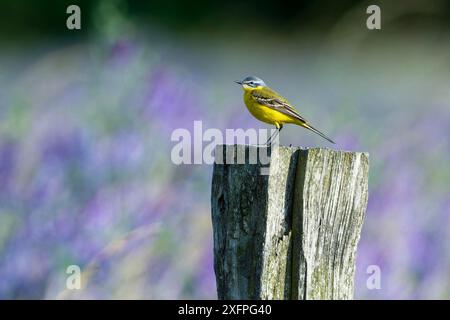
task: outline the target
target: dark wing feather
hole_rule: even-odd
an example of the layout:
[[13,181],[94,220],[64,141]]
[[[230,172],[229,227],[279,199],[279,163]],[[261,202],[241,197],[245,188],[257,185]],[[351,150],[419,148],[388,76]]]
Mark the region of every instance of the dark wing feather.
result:
[[298,114],[298,113],[288,102],[277,93],[272,90],[268,88],[265,88],[261,90],[254,90],[251,94],[254,100],[260,104],[275,110],[279,112],[297,119],[301,121],[306,123],[306,120]]
[[335,143],[334,141],[329,138],[324,134],[315,128],[308,124],[306,120],[298,114],[298,113],[284,98],[274,91],[266,87],[261,90],[256,90],[252,91],[251,95],[256,102],[267,107],[271,108],[284,114],[292,117],[302,122],[302,126],[314,132],[330,142]]

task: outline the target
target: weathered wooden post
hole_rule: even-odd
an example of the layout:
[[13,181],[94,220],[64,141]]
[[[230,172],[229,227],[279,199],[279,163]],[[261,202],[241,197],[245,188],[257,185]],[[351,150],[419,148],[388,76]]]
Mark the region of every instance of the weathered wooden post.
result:
[[[355,267],[355,256],[368,198],[368,154],[339,151],[320,148],[304,149],[292,147],[276,147],[272,149],[264,147],[233,145],[224,146],[220,145],[216,149],[216,162],[214,166],[212,186],[212,216],[214,236],[214,262],[219,299],[352,299]],[[267,153],[269,161],[262,156]]]

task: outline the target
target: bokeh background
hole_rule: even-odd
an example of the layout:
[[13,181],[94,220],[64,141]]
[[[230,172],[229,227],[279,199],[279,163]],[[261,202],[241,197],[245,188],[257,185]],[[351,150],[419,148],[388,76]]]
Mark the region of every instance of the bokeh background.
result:
[[[370,152],[370,199],[358,251],[355,298],[360,299],[450,299],[450,6],[448,1],[205,1],[154,0],[150,1],[10,1],[3,1],[0,10],[0,299],[106,298],[215,299],[210,202],[211,165],[174,165],[170,160],[172,130],[179,128],[193,129],[193,120],[203,120],[203,128],[267,128],[249,115],[242,102],[241,89],[232,81],[251,74],[262,78],[296,105],[304,116],[339,143],[334,148]],[[282,144],[331,147],[321,138],[294,126],[282,131]],[[83,271],[83,290],[65,291],[67,265],[79,265]],[[66,28],[66,7],[74,2],[82,8],[82,30],[72,32]],[[366,29],[366,7],[372,3],[381,6],[382,30]],[[381,268],[381,290],[369,290],[366,284],[370,264]]]

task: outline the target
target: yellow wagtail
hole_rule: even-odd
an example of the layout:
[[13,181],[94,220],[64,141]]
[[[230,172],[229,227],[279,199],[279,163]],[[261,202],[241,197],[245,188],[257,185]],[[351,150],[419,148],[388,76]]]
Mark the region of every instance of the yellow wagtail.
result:
[[274,137],[274,135],[279,133],[285,123],[292,123],[301,126],[310,130],[332,143],[335,143],[324,134],[309,124],[295,109],[286,99],[270,88],[266,86],[263,80],[252,76],[250,76],[241,81],[234,81],[241,85],[244,91],[244,102],[250,113],[259,120],[269,124],[275,125],[277,131],[268,139],[267,144],[269,144]]

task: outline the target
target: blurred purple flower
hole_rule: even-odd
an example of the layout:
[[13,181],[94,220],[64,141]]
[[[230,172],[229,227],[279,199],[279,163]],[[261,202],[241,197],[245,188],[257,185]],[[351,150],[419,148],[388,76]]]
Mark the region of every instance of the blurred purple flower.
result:
[[188,78],[180,79],[170,72],[161,67],[152,73],[146,86],[146,92],[144,96],[144,114],[152,123],[169,131],[178,128],[191,128],[194,120],[201,120],[204,118],[200,110],[200,92],[192,84]]
[[0,141],[0,184],[2,187],[2,191],[0,197],[2,198],[8,196],[8,192],[10,185],[12,181],[11,180],[13,176],[15,166],[17,154],[17,145],[11,141],[5,140],[7,141]]
[[42,149],[42,157],[41,161],[52,166],[59,164],[60,165],[66,165],[68,161],[73,161],[79,159],[85,154],[84,149],[84,141],[77,130],[62,131],[64,130],[50,130],[43,141],[45,144]]
[[197,288],[198,294],[200,298],[206,297],[210,297],[212,299],[216,298],[216,281],[214,271],[214,264],[213,247],[211,243],[203,249],[203,256],[201,260],[201,264],[199,265],[199,269],[195,277],[196,277],[195,281]]
[[111,47],[109,53],[109,57],[112,62],[118,64],[124,64],[130,61],[132,58],[136,50],[136,46],[135,45],[131,40],[127,39],[120,39],[115,42]]

